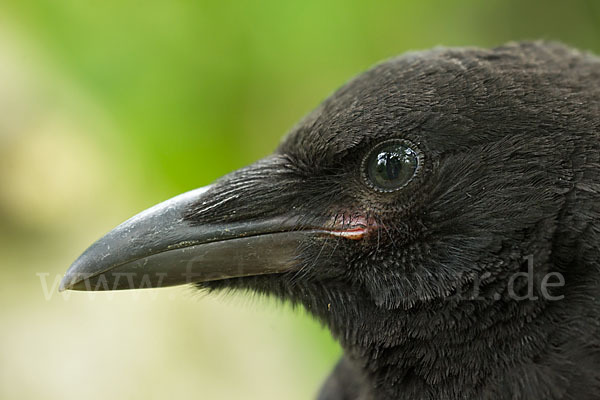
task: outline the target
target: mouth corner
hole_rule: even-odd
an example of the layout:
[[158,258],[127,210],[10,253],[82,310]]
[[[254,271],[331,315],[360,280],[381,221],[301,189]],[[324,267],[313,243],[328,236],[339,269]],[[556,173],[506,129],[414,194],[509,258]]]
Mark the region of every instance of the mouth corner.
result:
[[329,230],[325,232],[332,236],[339,237],[352,240],[359,240],[366,236],[369,232],[369,227],[358,227],[349,229],[341,230]]
[[351,240],[358,240],[362,239],[372,232],[377,228],[377,223],[373,218],[362,214],[353,214],[343,213],[335,216],[332,221],[329,228],[324,230],[323,232],[332,236],[339,237]]

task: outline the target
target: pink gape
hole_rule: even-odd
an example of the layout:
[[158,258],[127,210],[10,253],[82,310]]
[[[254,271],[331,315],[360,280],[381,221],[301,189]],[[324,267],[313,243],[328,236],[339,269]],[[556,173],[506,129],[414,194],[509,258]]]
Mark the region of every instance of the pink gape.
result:
[[325,231],[327,234],[338,237],[354,240],[360,240],[371,231],[377,227],[377,225],[374,219],[363,215],[351,214],[344,213],[346,214],[337,215],[332,222],[332,229]]

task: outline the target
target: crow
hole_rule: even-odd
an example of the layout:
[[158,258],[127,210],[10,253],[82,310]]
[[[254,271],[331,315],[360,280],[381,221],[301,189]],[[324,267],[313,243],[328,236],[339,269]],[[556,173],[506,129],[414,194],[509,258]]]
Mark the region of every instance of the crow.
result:
[[265,294],[302,306],[329,329],[345,353],[317,396],[322,400],[446,399],[577,400],[600,399],[600,58],[555,42],[535,41],[506,44],[493,49],[443,48],[408,53],[378,64],[344,85],[292,128],[272,155],[227,175],[208,186],[174,197],[131,218],[94,243],[72,264],[61,284],[61,290],[113,290],[191,284],[208,291],[239,290]]

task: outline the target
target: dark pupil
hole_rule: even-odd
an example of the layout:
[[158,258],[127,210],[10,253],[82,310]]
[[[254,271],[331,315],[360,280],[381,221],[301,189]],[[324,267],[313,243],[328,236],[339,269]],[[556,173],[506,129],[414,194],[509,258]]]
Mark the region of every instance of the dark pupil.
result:
[[376,153],[376,157],[369,162],[369,176],[372,182],[379,188],[385,190],[395,190],[405,185],[412,178],[417,166],[417,158],[415,153],[410,149],[404,146],[397,144],[392,144],[383,148]]

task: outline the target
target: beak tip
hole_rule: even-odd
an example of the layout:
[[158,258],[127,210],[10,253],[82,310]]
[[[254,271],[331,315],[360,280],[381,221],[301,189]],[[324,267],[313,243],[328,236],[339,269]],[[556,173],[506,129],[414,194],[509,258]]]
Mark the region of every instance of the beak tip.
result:
[[71,290],[76,285],[77,281],[68,271],[63,277],[59,285],[58,292],[63,292],[67,290]]
[[68,283],[67,285],[66,275],[61,281],[58,290],[58,292],[62,292],[68,289],[69,287]]

